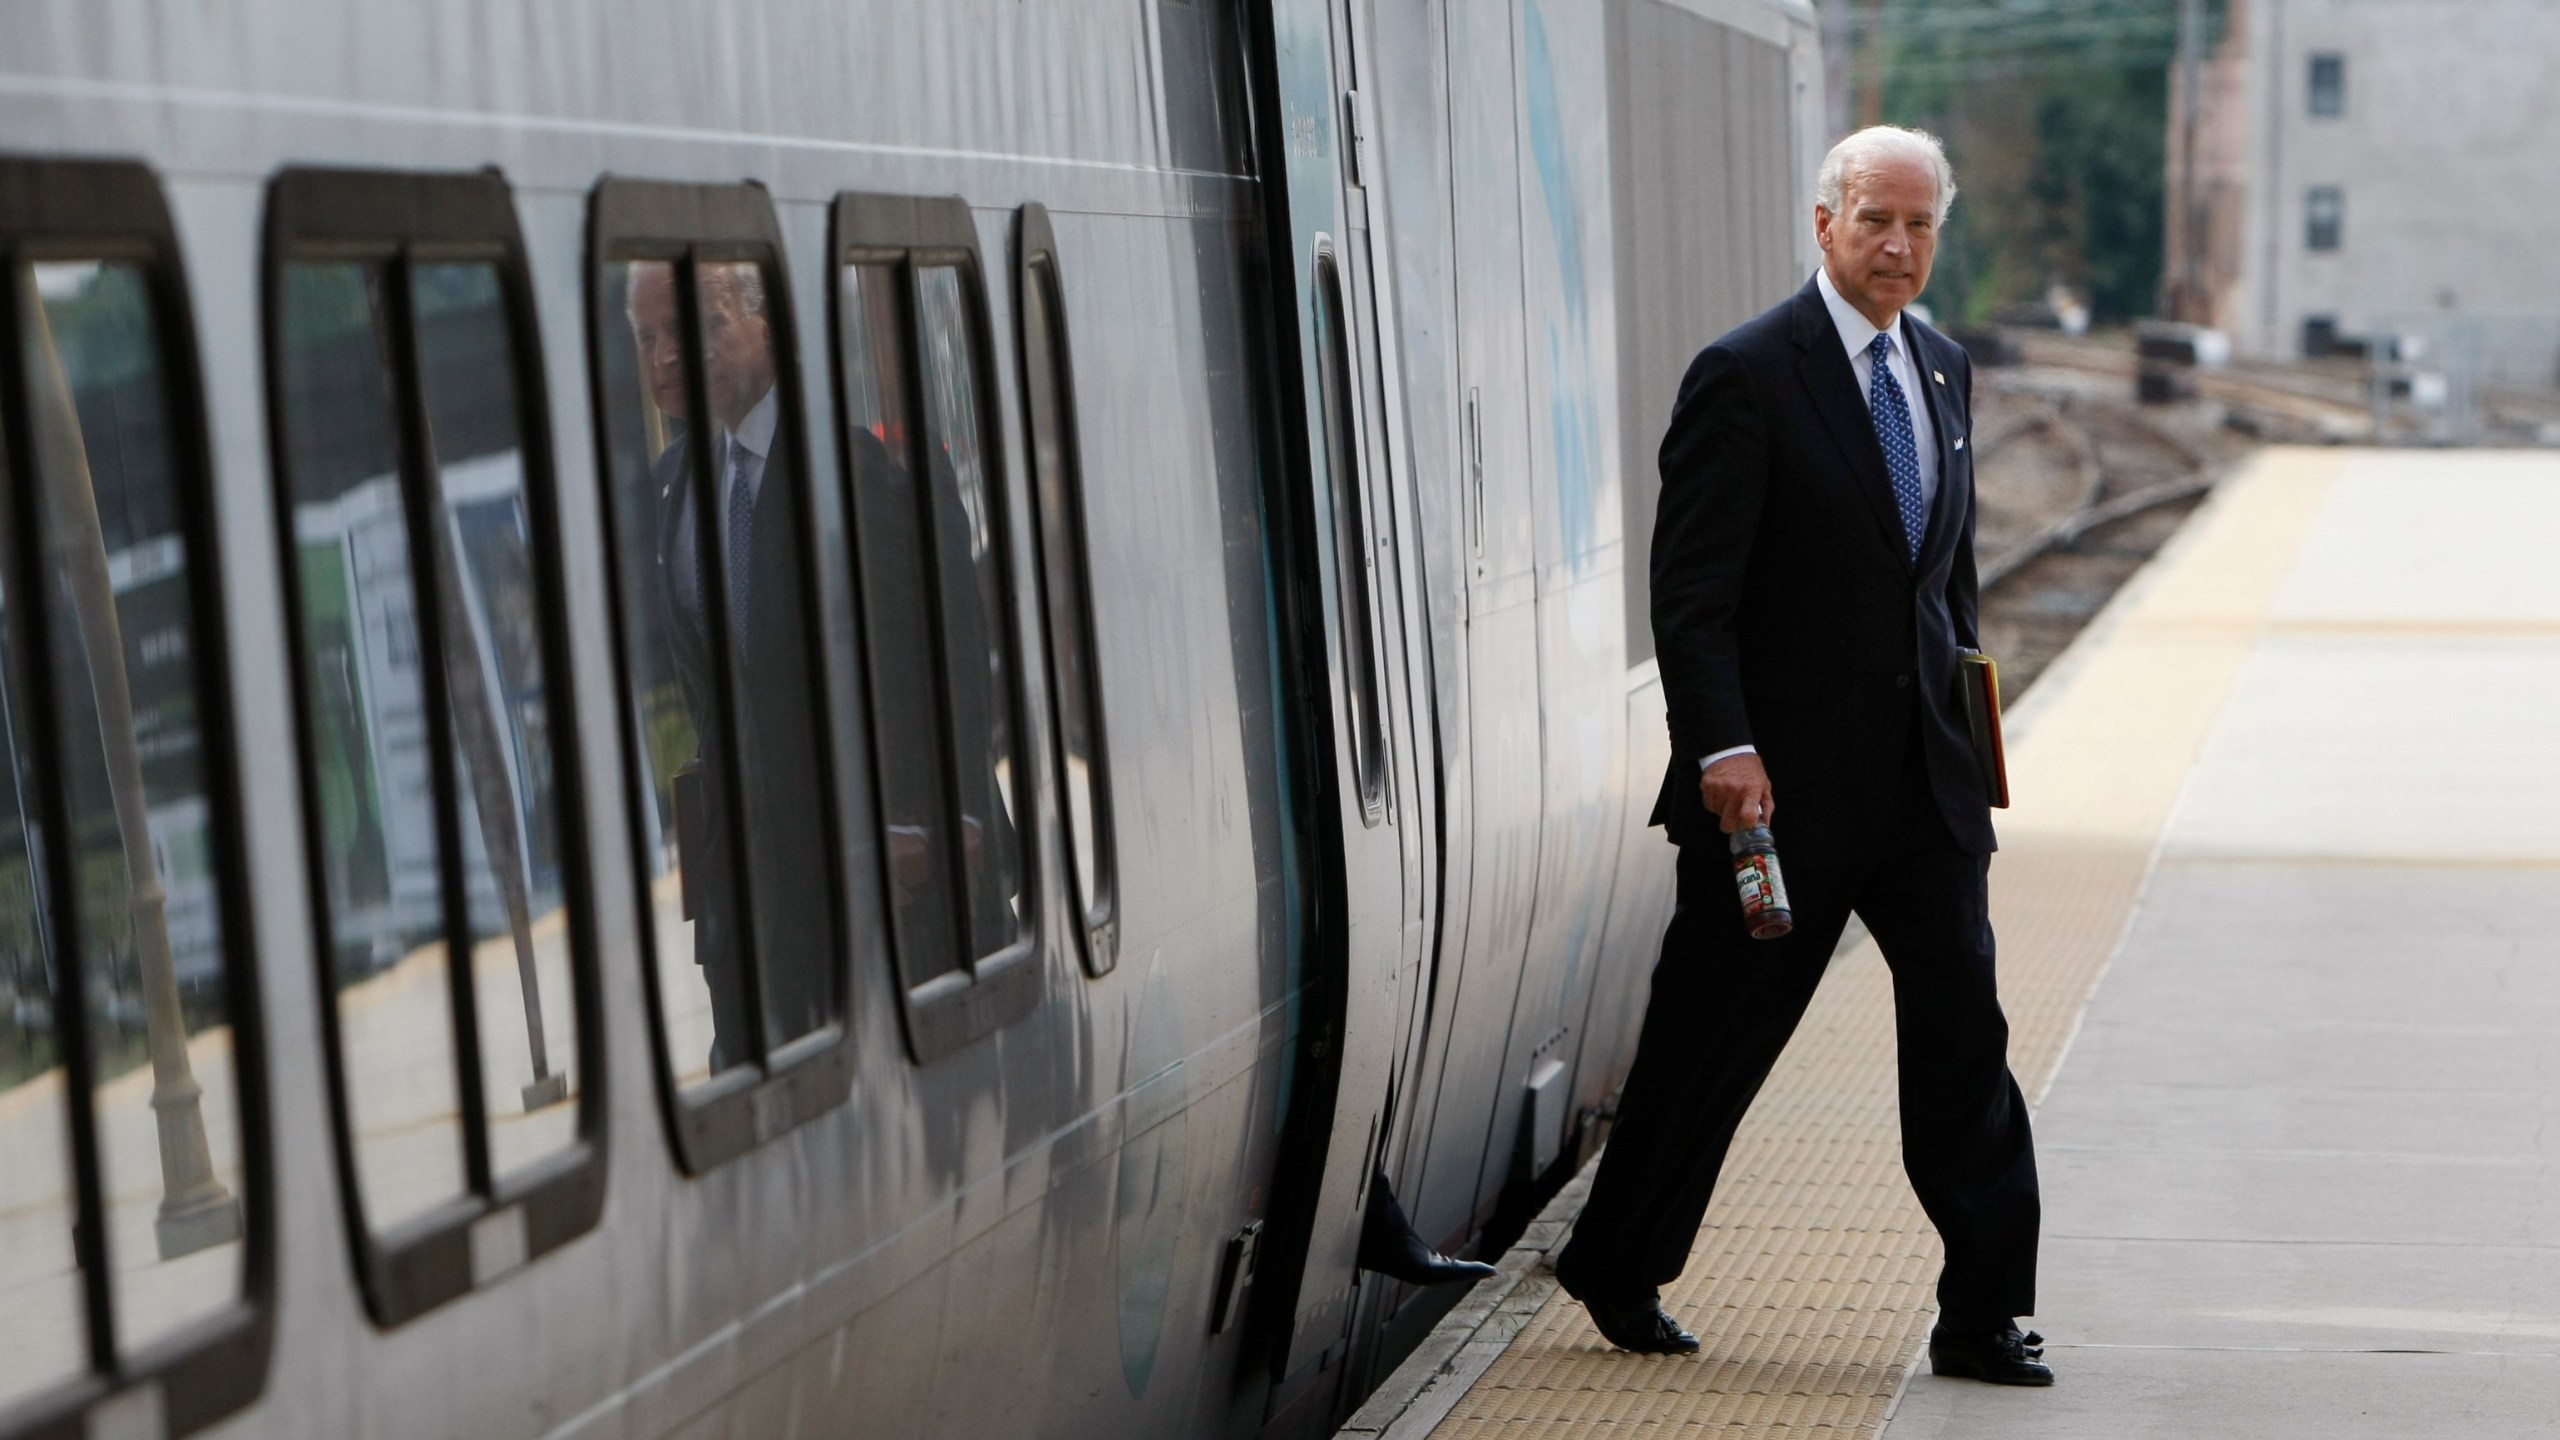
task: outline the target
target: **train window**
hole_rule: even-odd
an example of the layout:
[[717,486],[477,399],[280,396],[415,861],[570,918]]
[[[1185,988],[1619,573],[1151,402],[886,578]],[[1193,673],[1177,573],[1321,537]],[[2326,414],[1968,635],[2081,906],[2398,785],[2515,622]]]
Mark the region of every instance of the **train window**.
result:
[[543,634],[543,605],[532,552],[532,511],[505,309],[496,264],[421,262],[411,269],[421,404],[446,524],[436,535],[457,802],[463,810],[464,943],[472,972],[482,1111],[487,1120],[490,1168],[500,1183],[575,1142],[573,1083],[578,1048],[570,954],[584,940],[568,903],[559,780]]
[[908,985],[918,986],[960,969],[960,934],[945,816],[947,809],[932,611],[926,603],[927,531],[910,464],[909,364],[900,271],[893,263],[844,266],[840,283],[841,374],[854,490],[863,515],[857,536],[866,595],[875,748],[885,756],[909,756],[908,763],[879,765],[879,800],[895,936]]
[[1057,741],[1072,880],[1083,923],[1080,928],[1089,973],[1104,974],[1116,963],[1116,861],[1095,653],[1082,487],[1066,316],[1055,241],[1044,206],[1024,205],[1018,223],[1017,296],[1028,444],[1035,498]]
[[578,863],[566,693],[548,678],[564,670],[539,376],[524,260],[507,186],[494,176],[413,176],[300,170],[279,177],[272,192],[269,319],[280,498],[295,626],[308,834],[322,975],[330,993],[334,1083],[368,1301],[381,1324],[399,1323],[591,1225],[600,1199],[590,946]]
[[30,729],[22,704],[29,669],[13,628],[0,629],[0,724],[10,742],[0,763],[0,942],[9,1002],[0,1018],[0,1102],[23,1120],[9,1127],[7,1176],[0,1185],[11,1198],[10,1244],[0,1250],[0,1292],[9,1295],[25,1344],[0,1353],[0,1413],[29,1394],[80,1376],[87,1365],[82,1259],[74,1245],[81,1219],[68,1112],[46,1092],[67,1090],[65,1046],[57,1035],[58,993],[52,952],[42,921],[35,864],[41,833],[34,813],[42,771],[19,741]]
[[1021,807],[1014,796],[1031,782],[1020,752],[1010,634],[1005,542],[980,431],[976,380],[983,363],[957,265],[934,263],[916,266],[926,419],[924,471],[933,493],[932,516],[945,644],[949,654],[945,680],[957,766],[970,960],[982,963],[1018,949],[1028,936]]
[[770,207],[760,189],[609,181],[597,191],[592,323],[612,531],[644,926],[661,1062],[680,1159],[698,1172],[843,1099],[848,1078],[837,860],[804,473],[787,288]]
[[269,1262],[256,1020],[242,920],[236,792],[229,764],[204,438],[185,295],[166,212],[151,174],[132,164],[6,161],[0,170],[0,694],[0,1112],[0,1290],[12,1319],[0,1362],[0,1430],[72,1434],[144,1418],[157,1435],[198,1428],[248,1403],[261,1386],[269,1330],[255,1298]]
[[1034,784],[1026,756],[1009,572],[1009,532],[991,422],[990,347],[974,219],[960,199],[841,195],[836,203],[838,376],[866,626],[881,846],[911,1051],[924,1062],[1025,1014],[1037,1003],[1039,980],[1029,804]]
[[436,789],[429,781],[429,726],[417,634],[421,624],[410,559],[386,333],[391,267],[378,262],[303,262],[289,268],[285,306],[287,408],[301,651],[311,682],[303,709],[316,763],[330,976],[337,999],[354,1170],[369,1225],[386,1230],[468,1193],[454,1014],[450,1003]]
[[1315,324],[1328,500],[1333,521],[1342,645],[1349,672],[1347,684],[1352,760],[1366,822],[1376,825],[1385,815],[1385,735],[1374,651],[1371,591],[1374,567],[1367,540],[1351,340],[1338,264],[1330,250],[1318,254],[1315,293]]
[[[127,1238],[108,1250],[122,1339],[139,1346],[226,1304],[240,1293],[240,1216],[223,1171],[238,1177],[237,1094],[224,1065],[195,1062],[205,1036],[228,1026],[217,978],[225,918],[212,879],[187,573],[189,548],[177,525],[175,478],[157,394],[164,385],[155,337],[124,319],[146,313],[142,273],[127,263],[57,262],[31,265],[36,300],[23,337],[46,543],[39,578],[50,594],[48,663],[68,827],[58,845],[79,881],[77,922],[97,1077],[95,1102],[109,1226]],[[193,1080],[197,1103],[154,1172],[152,1090]],[[167,1054],[151,1088],[128,1082],[153,1055],[156,1038]],[[124,1197],[153,1195],[164,1184],[168,1199],[153,1211]],[[131,384],[131,405],[114,404],[118,381]]]

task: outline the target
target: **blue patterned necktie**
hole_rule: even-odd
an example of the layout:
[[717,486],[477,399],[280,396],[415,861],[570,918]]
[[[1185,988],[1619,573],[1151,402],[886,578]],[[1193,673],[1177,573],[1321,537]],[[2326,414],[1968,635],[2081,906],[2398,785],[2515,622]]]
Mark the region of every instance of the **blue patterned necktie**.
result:
[[737,643],[743,648],[746,639],[755,493],[745,473],[743,448],[732,439],[724,447],[726,454],[726,562],[730,625]]
[[1911,558],[1916,563],[1926,526],[1926,520],[1914,430],[1906,399],[1887,362],[1893,344],[1888,334],[1878,333],[1867,350],[1872,360],[1870,399],[1873,423],[1886,461],[1896,502],[1905,530]]

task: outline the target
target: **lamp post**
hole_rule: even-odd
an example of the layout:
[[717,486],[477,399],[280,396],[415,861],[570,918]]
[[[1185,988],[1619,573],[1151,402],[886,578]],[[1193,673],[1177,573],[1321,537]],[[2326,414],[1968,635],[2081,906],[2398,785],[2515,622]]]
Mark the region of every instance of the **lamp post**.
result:
[[[464,577],[440,494],[428,508],[436,531],[431,539],[437,569],[436,588],[441,599],[444,659],[456,739],[469,764],[473,804],[484,846],[506,912],[515,953],[533,1078],[521,1088],[520,1099],[528,1113],[568,1098],[568,1075],[551,1069],[531,931],[530,902],[518,827],[520,811],[508,771],[464,585]],[[467,947],[464,964],[474,963]]]
[[[150,837],[148,809],[120,621],[80,421],[43,304],[27,306],[37,364],[39,489],[44,501],[48,560],[63,582],[87,667],[127,878],[128,911],[144,999],[147,1043],[154,1081],[150,1100],[157,1126],[164,1193],[154,1229],[161,1259],[173,1259],[237,1239],[243,1231],[240,1203],[215,1176],[201,1106],[201,1088],[193,1073],[165,911],[165,894]],[[67,978],[81,973],[75,957],[60,968]],[[74,1014],[58,1023],[82,1023]],[[75,979],[67,993],[81,993]]]

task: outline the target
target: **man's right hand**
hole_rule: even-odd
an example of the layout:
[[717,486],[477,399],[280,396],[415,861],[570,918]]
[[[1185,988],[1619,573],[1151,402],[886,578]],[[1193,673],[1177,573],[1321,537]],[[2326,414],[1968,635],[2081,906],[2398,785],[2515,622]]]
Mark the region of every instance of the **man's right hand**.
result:
[[1774,815],[1774,800],[1766,770],[1758,754],[1746,753],[1726,757],[1707,767],[1701,774],[1700,791],[1706,809],[1717,816],[1723,832],[1729,834],[1748,826],[1769,824]]

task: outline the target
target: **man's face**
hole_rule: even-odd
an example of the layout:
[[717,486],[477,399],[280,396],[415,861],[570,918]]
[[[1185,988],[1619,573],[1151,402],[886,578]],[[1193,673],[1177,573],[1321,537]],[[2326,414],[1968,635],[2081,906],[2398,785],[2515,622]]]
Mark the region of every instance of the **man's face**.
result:
[[1817,236],[1835,288],[1866,318],[1882,330],[1926,288],[1937,242],[1935,173],[1929,165],[1898,157],[1851,172],[1843,178],[1841,214],[1817,206]]
[[[706,387],[711,408],[721,424],[734,429],[773,386],[776,377],[770,328],[765,316],[745,310],[732,276],[714,275],[714,271],[732,267],[705,265],[699,269],[703,339],[706,355]],[[738,269],[753,262],[739,262]]]
[[656,406],[669,417],[680,420],[687,416],[687,402],[681,331],[677,316],[674,266],[666,261],[635,262],[629,267],[628,310],[638,361]]

